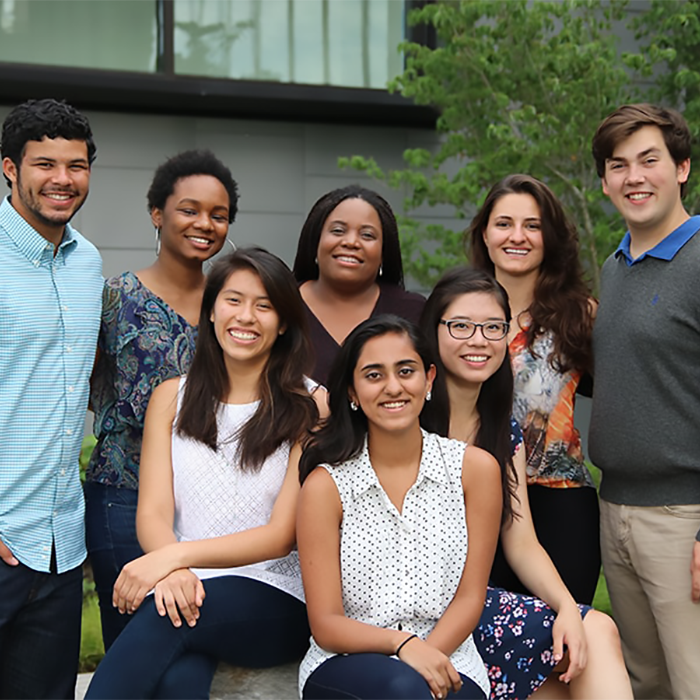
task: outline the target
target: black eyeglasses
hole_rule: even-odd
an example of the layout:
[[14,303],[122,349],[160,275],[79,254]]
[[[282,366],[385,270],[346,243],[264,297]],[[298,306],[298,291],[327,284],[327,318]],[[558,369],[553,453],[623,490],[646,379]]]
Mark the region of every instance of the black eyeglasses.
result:
[[507,321],[488,321],[484,323],[478,323],[462,320],[446,320],[442,319],[438,322],[448,327],[448,331],[453,338],[460,340],[465,340],[471,338],[475,333],[477,328],[479,328],[484,338],[491,341],[497,341],[502,339],[508,334],[510,325]]

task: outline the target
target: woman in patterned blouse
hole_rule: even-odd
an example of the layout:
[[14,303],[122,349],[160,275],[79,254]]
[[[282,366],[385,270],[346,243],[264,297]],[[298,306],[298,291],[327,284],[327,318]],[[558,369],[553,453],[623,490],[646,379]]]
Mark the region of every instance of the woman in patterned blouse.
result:
[[[528,493],[536,534],[577,603],[591,604],[600,574],[599,515],[597,493],[585,463],[579,432],[574,425],[574,401],[581,379],[591,367],[591,332],[596,305],[584,280],[578,254],[578,233],[554,193],[543,183],[527,175],[510,175],[493,187],[472,222],[467,237],[473,267],[490,272],[508,292],[512,320],[508,340],[514,379],[513,416],[522,430],[527,464]],[[498,586],[526,593],[529,587],[516,577],[503,558],[497,554],[493,577]]]
[[194,353],[198,321],[205,281],[202,265],[222,248],[237,211],[237,186],[228,169],[209,151],[187,151],[170,158],[157,168],[146,198],[156,236],[156,260],[151,266],[136,272],[126,272],[105,281],[98,359],[92,376],[91,407],[95,414],[94,430],[97,440],[87,471],[85,487],[87,542],[99,599],[105,650],[109,648],[130,618],[119,615],[112,605],[112,588],[123,565],[143,554],[136,536],[135,522],[141,446],[145,413],[153,390],[166,379],[187,373]]

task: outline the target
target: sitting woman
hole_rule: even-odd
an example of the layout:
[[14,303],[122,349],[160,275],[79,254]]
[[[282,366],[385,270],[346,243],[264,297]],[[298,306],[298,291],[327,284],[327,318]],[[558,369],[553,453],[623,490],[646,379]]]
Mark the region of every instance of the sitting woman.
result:
[[485,451],[420,430],[419,416],[430,393],[435,374],[434,364],[414,324],[388,314],[362,323],[346,339],[330,375],[330,418],[303,453],[300,470],[304,483],[300,499],[297,532],[300,558],[313,639],[300,669],[299,687],[304,698],[447,698],[485,698],[489,691],[487,674],[471,634],[481,614],[489,572],[497,540],[502,501],[497,461]]
[[328,373],[343,341],[354,327],[368,318],[387,313],[392,313],[417,323],[425,300],[421,295],[405,291],[397,221],[390,206],[378,193],[356,185],[331,191],[320,198],[313,206],[302,228],[293,269],[306,307],[312,344],[315,351],[315,367],[311,375],[313,379],[325,385],[328,379]]
[[201,687],[209,687],[215,663],[203,683],[200,674],[181,673],[179,688],[172,682],[180,659],[194,652],[243,666],[272,666],[298,659],[307,647],[309,632],[295,542],[295,522],[299,485],[299,443],[316,424],[320,413],[304,373],[310,353],[302,304],[294,278],[282,261],[260,248],[242,249],[216,263],[209,274],[203,298],[195,356],[187,377],[165,381],[154,392],[147,411],[142,452],[137,519],[138,538],[146,554],[126,565],[115,584],[113,602],[121,613],[136,613],[98,667],[87,694],[88,698],[153,698],[166,671],[171,688],[182,698],[201,697]]
[[[632,698],[631,687],[622,656],[617,628],[609,617],[586,606],[578,607],[537,537],[529,507],[523,439],[517,424],[511,418],[513,378],[508,355],[507,337],[511,316],[506,292],[487,272],[460,267],[443,275],[427,301],[421,321],[438,366],[432,401],[421,416],[425,428],[481,447],[495,456],[501,466],[504,514],[500,543],[507,561],[522,582],[540,599],[489,588],[485,608],[475,635],[477,646],[489,669],[493,698],[526,698],[538,689],[537,697],[581,698],[591,700]],[[548,677],[558,678],[569,685],[545,683]]]

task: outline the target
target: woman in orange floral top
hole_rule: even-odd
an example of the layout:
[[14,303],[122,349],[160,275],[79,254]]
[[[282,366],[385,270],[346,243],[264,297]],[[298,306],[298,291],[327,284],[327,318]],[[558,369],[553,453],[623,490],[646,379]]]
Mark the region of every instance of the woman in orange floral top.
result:
[[[578,235],[558,199],[545,184],[527,175],[510,175],[493,187],[469,228],[472,265],[491,272],[508,292],[513,321],[508,339],[515,384],[513,415],[522,429],[527,459],[528,494],[537,535],[577,602],[592,603],[600,569],[597,493],[585,464],[578,432],[574,426],[574,401],[579,382],[591,365],[591,331],[596,306],[584,281],[578,255]],[[510,590],[526,591],[498,552],[493,573],[494,582]]]

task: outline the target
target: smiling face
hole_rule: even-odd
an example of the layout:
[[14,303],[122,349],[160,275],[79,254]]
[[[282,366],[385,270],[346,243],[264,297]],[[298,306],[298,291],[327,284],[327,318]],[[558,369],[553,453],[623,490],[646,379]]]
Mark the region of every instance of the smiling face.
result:
[[418,428],[419,416],[435,376],[435,368],[431,366],[427,374],[422,361],[408,335],[391,332],[368,340],[362,348],[353,375],[353,388],[349,391],[350,399],[356,402],[367,418],[370,432],[380,430],[394,433]]
[[229,196],[223,184],[216,178],[210,175],[199,174],[186,177],[177,181],[163,209],[154,208],[151,213],[153,225],[161,230],[161,254],[192,260],[204,261],[218,252],[224,244],[229,226]]
[[382,260],[382,228],[379,216],[373,206],[360,198],[350,198],[342,201],[330,214],[324,223],[320,236],[317,253],[319,272],[319,278],[331,284],[351,285],[361,289],[375,282]]
[[276,340],[285,331],[278,314],[271,304],[266,290],[257,274],[250,269],[242,268],[231,273],[217,296],[210,318],[213,324],[216,337],[224,353],[224,358],[227,365],[245,363],[260,369],[266,364]]
[[490,258],[494,265],[496,276],[508,275],[519,276],[538,272],[544,256],[544,248],[540,210],[536,201],[531,195],[523,193],[510,193],[502,196],[494,203],[483,237]]
[[51,139],[45,137],[40,141],[27,141],[19,168],[7,156],[3,161],[3,172],[10,181],[12,190],[11,202],[16,211],[45,238],[55,244],[61,241],[65,224],[69,222],[83,204],[89,192],[90,168],[86,142],[78,140],[69,140],[61,138]]
[[603,190],[624,218],[633,236],[637,233],[666,236],[684,221],[684,211],[680,196],[680,184],[687,181],[690,169],[690,160],[676,164],[669,152],[660,129],[655,126],[644,126],[616,146],[611,157],[605,161],[605,174],[602,180]]
[[[478,327],[470,339],[458,340],[453,338],[444,324],[439,324],[438,329],[438,345],[440,356],[446,371],[448,381],[473,385],[480,385],[494,374],[504,362],[507,348],[507,337],[495,341],[486,339]],[[494,295],[484,292],[473,292],[457,296],[446,309],[442,317],[446,321],[454,320],[469,321],[477,323],[485,323],[490,321],[506,322],[505,312]]]

